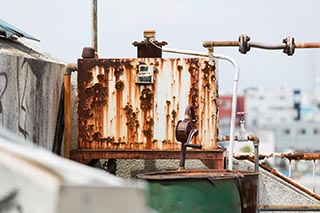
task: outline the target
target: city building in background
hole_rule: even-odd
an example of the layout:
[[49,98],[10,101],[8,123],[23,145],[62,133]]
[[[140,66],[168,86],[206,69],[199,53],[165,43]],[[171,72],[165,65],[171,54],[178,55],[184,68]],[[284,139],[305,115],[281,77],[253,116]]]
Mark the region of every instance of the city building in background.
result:
[[[248,133],[253,133],[259,135],[262,141],[261,152],[286,152],[290,151],[299,152],[309,152],[320,151],[320,126],[319,105],[320,101],[313,94],[307,93],[303,93],[300,89],[296,89],[286,86],[270,89],[262,88],[249,88],[244,91],[244,95],[238,97],[237,112],[248,112],[245,116],[245,128]],[[231,117],[231,111],[232,95],[219,96],[219,117],[220,135],[229,135],[229,129]],[[241,152],[252,151],[252,147],[250,148],[250,144],[242,144],[235,145],[236,152]],[[239,130],[239,115],[237,115],[236,124],[236,135]]]

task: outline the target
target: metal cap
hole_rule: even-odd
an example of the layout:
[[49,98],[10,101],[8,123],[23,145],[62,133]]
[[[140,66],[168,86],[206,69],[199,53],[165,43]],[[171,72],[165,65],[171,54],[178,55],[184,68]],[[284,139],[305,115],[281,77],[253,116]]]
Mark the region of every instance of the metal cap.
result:
[[91,47],[84,47],[82,53],[82,58],[95,58],[95,49]]
[[143,32],[144,38],[149,39],[150,38],[154,39],[155,37],[156,31],[154,30],[146,30]]

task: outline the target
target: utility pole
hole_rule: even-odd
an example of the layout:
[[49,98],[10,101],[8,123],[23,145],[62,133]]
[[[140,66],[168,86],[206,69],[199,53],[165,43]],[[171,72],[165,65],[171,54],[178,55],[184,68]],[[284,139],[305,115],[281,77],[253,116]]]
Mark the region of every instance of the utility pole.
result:
[[97,0],[92,0],[92,47],[96,50],[94,51],[98,52],[98,28],[97,24],[98,26],[97,15]]

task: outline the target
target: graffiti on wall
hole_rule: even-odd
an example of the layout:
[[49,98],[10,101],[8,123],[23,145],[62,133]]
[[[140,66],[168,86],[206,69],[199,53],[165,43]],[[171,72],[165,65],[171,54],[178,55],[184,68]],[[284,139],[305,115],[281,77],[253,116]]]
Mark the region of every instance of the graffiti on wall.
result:
[[[29,68],[26,58],[21,65],[21,69],[17,69],[17,85],[18,105],[18,128],[19,132],[24,136],[25,140],[29,134],[28,133],[26,129],[27,125],[27,112],[28,106],[26,100],[26,95],[28,79]],[[20,70],[24,70],[21,73]],[[22,68],[26,67],[25,68],[25,69]]]
[[0,198],[0,213],[11,212],[23,213],[22,208],[20,204],[19,204],[17,200],[18,194],[18,190],[14,190],[10,192],[3,197]]
[[[39,117],[41,114],[41,107],[46,107],[42,100],[42,94],[43,86],[42,77],[44,72],[44,68],[47,62],[39,60],[25,58],[22,60],[18,56],[15,61],[16,62],[13,68],[9,66],[4,68],[4,70],[0,70],[0,126],[6,127],[14,131],[15,129],[19,133],[26,139],[30,139],[35,142],[39,142],[39,126],[41,125],[39,122]],[[16,113],[15,120],[12,125],[12,120],[8,123],[8,119],[12,119],[11,113]],[[11,109],[5,109],[9,106],[14,108],[17,110]],[[32,133],[30,133],[30,129],[32,129]],[[36,128],[30,127],[30,125]]]
[[3,106],[2,101],[3,101],[2,99],[5,92],[7,88],[8,78],[6,73],[2,72],[0,72],[0,126],[4,126],[3,111]]

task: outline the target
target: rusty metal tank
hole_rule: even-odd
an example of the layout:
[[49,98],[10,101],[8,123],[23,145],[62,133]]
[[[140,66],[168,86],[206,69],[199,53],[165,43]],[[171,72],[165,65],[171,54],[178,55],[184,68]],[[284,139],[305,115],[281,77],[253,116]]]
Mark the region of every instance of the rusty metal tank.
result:
[[148,181],[147,202],[149,206],[162,213],[171,212],[179,213],[180,212],[212,212],[227,213],[232,212],[255,213],[257,208],[258,173],[250,172],[243,172],[220,170],[185,170],[183,171],[170,171],[147,173],[138,175],[137,177]]
[[218,134],[217,123],[218,100],[217,79],[215,65],[210,65],[205,58],[174,58],[170,59],[154,58],[119,59],[106,59],[84,58],[78,60],[78,122],[79,126],[78,145],[79,149],[113,149],[118,150],[125,149],[180,150],[181,144],[175,140],[175,130],[178,120],[183,119],[185,107],[190,104],[194,105],[196,117],[196,124],[199,134],[193,143],[202,145],[203,150],[212,150],[216,148],[216,139]]

